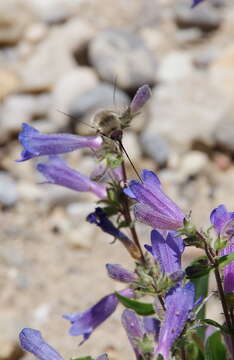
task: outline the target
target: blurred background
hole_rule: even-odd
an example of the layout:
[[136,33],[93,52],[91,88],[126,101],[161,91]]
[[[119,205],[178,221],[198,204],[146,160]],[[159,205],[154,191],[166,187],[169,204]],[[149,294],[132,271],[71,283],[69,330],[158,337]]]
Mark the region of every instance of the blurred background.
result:
[[[23,121],[44,132],[71,132],[77,134],[89,134],[90,130],[79,121],[89,122],[96,111],[104,107],[122,111],[138,87],[147,82],[152,87],[153,95],[143,112],[133,121],[131,129],[124,134],[124,143],[136,167],[157,170],[167,193],[188,213],[191,209],[194,222],[200,227],[209,225],[210,210],[224,202],[229,210],[233,210],[234,176],[234,4],[232,0],[208,0],[194,10],[190,9],[190,1],[166,0],[0,0],[0,215],[1,231],[0,254],[0,360],[16,360],[23,356],[18,347],[18,331],[26,326],[40,329],[49,342],[66,357],[88,355],[96,356],[107,351],[112,359],[131,357],[131,351],[120,323],[120,309],[79,348],[80,338],[72,338],[67,333],[69,323],[61,318],[61,314],[82,311],[108,293],[122,288],[107,277],[104,263],[120,263],[132,269],[132,261],[118,243],[110,245],[112,239],[84,221],[85,217],[94,207],[94,198],[86,194],[79,194],[62,188],[36,184],[40,180],[35,170],[36,161],[15,164],[21,150],[17,138]],[[94,169],[94,160],[87,151],[76,151],[67,157],[71,165],[87,175]],[[138,224],[142,244],[149,242],[149,229]],[[77,121],[62,114],[58,110],[71,114]],[[209,311],[214,311],[212,300],[208,305]],[[190,250],[187,260],[197,253]],[[220,311],[215,310],[217,320]]]

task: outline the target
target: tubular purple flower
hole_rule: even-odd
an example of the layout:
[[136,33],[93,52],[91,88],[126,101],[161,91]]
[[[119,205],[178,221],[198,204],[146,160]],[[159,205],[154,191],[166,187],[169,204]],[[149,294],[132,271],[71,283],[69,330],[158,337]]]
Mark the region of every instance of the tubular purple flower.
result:
[[80,148],[88,147],[94,151],[98,150],[102,145],[103,141],[101,136],[91,136],[87,137],[74,135],[70,134],[53,134],[49,135],[41,134],[38,130],[27,124],[23,122],[22,126],[22,130],[19,135],[19,141],[24,149],[21,154],[21,159],[15,160],[19,162],[23,161],[28,160],[35,157],[47,155],[56,155],[73,151]]
[[[224,292],[227,293],[233,293],[234,291],[234,261],[232,261],[224,267],[223,271],[224,277]],[[230,253],[234,252],[234,238],[232,238],[231,243],[223,249],[220,253],[221,256],[230,254]]]
[[34,329],[28,328],[24,328],[20,333],[19,335],[20,345],[22,349],[33,354],[37,359],[42,360],[63,360],[63,357],[52,347],[44,340],[42,336],[40,331]]
[[166,306],[165,318],[160,329],[158,345],[155,352],[156,357],[160,354],[163,356],[164,360],[169,360],[170,355],[170,351],[175,341],[179,336],[183,330],[186,322],[192,309],[194,305],[195,291],[194,285],[189,281],[184,287],[180,286],[174,288],[172,292],[166,298],[165,306]]
[[42,163],[37,164],[37,170],[44,175],[47,180],[44,183],[56,184],[76,191],[83,192],[90,192],[94,194],[101,199],[106,199],[107,196],[106,187],[93,181],[88,177],[73,169],[68,166],[65,161],[58,157],[55,156],[50,158],[48,162]]
[[130,109],[131,113],[134,114],[138,112],[142,108],[152,95],[150,87],[147,85],[142,85],[137,91],[132,101],[131,100]]
[[168,232],[167,236],[163,237],[158,231],[152,229],[151,235],[152,253],[156,261],[159,265],[162,272],[170,274],[177,272],[181,269],[181,257],[184,250],[184,244],[182,238],[174,232]]
[[214,228],[218,235],[230,238],[234,235],[234,212],[228,212],[225,206],[224,205],[220,205],[212,211],[210,217],[211,224],[215,227]]
[[156,174],[155,175],[152,171],[144,170],[141,175],[143,181],[142,183],[138,181],[134,180],[130,182],[128,188],[124,189],[125,194],[134,199],[140,203],[134,206],[134,213],[137,220],[141,222],[145,223],[155,228],[166,230],[176,230],[183,226],[184,215],[181,209],[168,197],[166,195],[161,188],[160,182]]
[[[160,322],[152,317],[141,317],[137,315],[134,311],[129,309],[125,309],[122,315],[122,324],[125,329],[126,333],[135,353],[137,360],[145,357],[138,343],[143,340],[146,335],[153,335],[153,341],[157,338],[159,331]],[[152,353],[153,351],[153,345],[152,347]]]
[[[72,325],[69,330],[70,335],[75,336],[83,335],[83,341],[79,344],[82,344],[89,338],[93,331],[107,319],[115,310],[119,302],[115,294],[113,293],[104,297],[97,303],[85,311],[83,312],[79,312],[75,314],[71,315],[63,315],[64,318],[70,321]],[[135,296],[133,290],[130,289],[126,289],[119,292],[123,296],[131,297]]]
[[109,276],[110,277],[115,280],[125,283],[129,283],[133,282],[137,280],[137,278],[136,274],[126,269],[120,265],[118,264],[106,264],[106,268]]

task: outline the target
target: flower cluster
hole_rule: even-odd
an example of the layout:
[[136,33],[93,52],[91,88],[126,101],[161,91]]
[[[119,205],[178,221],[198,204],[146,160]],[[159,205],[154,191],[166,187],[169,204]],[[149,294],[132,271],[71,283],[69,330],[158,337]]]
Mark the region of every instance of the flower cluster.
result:
[[[191,220],[179,206],[166,195],[158,177],[153,171],[142,170],[138,180],[128,181],[123,155],[122,132],[150,98],[151,91],[145,84],[137,92],[128,108],[123,114],[115,114],[115,125],[120,124],[113,131],[122,135],[108,137],[102,133],[95,136],[84,137],[67,134],[44,135],[26,123],[18,137],[23,149],[19,162],[42,156],[49,156],[48,161],[39,163],[36,168],[45,178],[45,182],[66,187],[76,191],[93,193],[98,199],[98,206],[87,217],[88,223],[96,225],[102,231],[122,243],[134,261],[134,271],[125,268],[120,264],[106,264],[107,273],[110,278],[123,284],[122,290],[105,296],[92,306],[81,312],[62,316],[70,322],[69,335],[83,337],[81,345],[89,338],[98,326],[111,316],[120,303],[126,308],[122,314],[122,323],[137,360],[170,359],[190,359],[190,354],[194,360],[210,358],[208,353],[213,346],[224,352],[221,337],[225,332],[230,354],[234,354],[233,320],[234,268],[234,212],[228,212],[223,204],[212,211],[210,218],[215,237],[211,238],[210,231],[200,232],[192,225]],[[26,328],[20,332],[20,346],[41,360],[62,360],[62,356],[45,341],[38,330]],[[59,155],[79,149],[87,146],[98,160],[106,163],[100,164],[90,177],[70,168]],[[225,326],[205,318],[205,306],[207,299],[208,274],[213,271],[216,278],[218,291],[225,317]],[[204,255],[185,268],[181,265],[185,247],[195,246],[204,251]],[[143,248],[135,227],[135,221],[141,222],[151,227],[151,235],[150,244],[146,244]],[[211,324],[219,329],[214,342],[212,335],[206,340],[204,335],[207,324]],[[103,172],[107,175],[106,183],[99,184],[98,179]],[[102,354],[97,360],[106,360],[108,355]],[[140,300],[146,296],[152,300],[147,302]],[[114,161],[109,162],[115,151]],[[220,268],[224,268],[221,275]]]

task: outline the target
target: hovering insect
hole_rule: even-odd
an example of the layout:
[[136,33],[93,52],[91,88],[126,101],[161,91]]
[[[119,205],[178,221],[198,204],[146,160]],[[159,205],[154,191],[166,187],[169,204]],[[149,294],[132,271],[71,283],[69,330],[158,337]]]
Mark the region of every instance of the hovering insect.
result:
[[[103,137],[106,144],[110,146],[117,143],[121,152],[124,152],[133,168],[138,177],[141,179],[124,146],[122,142],[123,130],[129,126],[133,118],[138,115],[140,110],[149,99],[151,95],[151,91],[148,85],[144,85],[138,89],[129,106],[122,113],[118,113],[114,111],[110,110],[101,110],[97,112],[94,116],[92,121],[92,125],[85,123],[84,124],[90,127]],[[67,115],[75,120],[72,116],[60,111],[64,114]]]

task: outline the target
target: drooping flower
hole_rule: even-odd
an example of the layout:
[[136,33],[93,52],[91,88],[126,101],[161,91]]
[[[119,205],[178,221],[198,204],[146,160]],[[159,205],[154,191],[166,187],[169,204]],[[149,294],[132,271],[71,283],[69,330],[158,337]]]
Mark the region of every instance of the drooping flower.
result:
[[150,87],[147,85],[142,85],[137,91],[131,102],[130,106],[130,110],[132,114],[138,113],[141,109],[149,99],[151,96],[152,95]]
[[151,230],[151,242],[152,246],[144,245],[152,254],[159,265],[162,272],[164,273],[171,274],[179,272],[181,269],[181,257],[184,250],[184,244],[182,238],[175,232],[168,232],[165,237],[159,232],[155,230]]
[[210,216],[210,220],[214,228],[218,235],[222,237],[227,237],[230,239],[233,235],[234,237],[234,212],[228,212],[225,206],[224,205],[220,205],[212,211]]
[[165,317],[160,329],[159,336],[158,345],[156,348],[155,354],[157,357],[160,353],[163,356],[164,360],[169,360],[170,355],[170,351],[175,341],[180,335],[183,330],[190,313],[194,305],[195,291],[194,285],[189,281],[184,287],[180,286],[173,288],[173,291],[166,298],[165,304],[166,308]]
[[21,154],[21,159],[17,159],[18,162],[28,160],[35,157],[47,155],[56,155],[73,151],[80,148],[88,147],[94,151],[98,150],[102,145],[102,138],[99,136],[90,136],[88,137],[69,134],[53,134],[49,135],[41,134],[37,129],[25,123],[22,126],[22,130],[19,135],[19,140],[24,149]]
[[[234,252],[234,212],[228,212],[224,205],[220,205],[211,212],[210,219],[213,226],[218,235],[225,238],[229,241],[228,245],[219,252],[221,256],[230,254],[230,253]],[[229,293],[234,292],[234,260],[232,262],[226,265],[223,270],[224,278],[224,289],[225,293]]]
[[74,190],[81,192],[91,192],[101,199],[105,199],[107,196],[106,187],[93,181],[87,176],[82,174],[74,169],[70,168],[63,159],[56,156],[52,156],[47,162],[43,163],[39,163],[37,166],[37,170],[44,175],[47,180],[44,183],[56,184]]
[[[23,350],[31,353],[39,360],[63,360],[63,357],[51,346],[45,341],[41,334],[41,332],[35,329],[27,328],[25,328],[20,332],[19,337],[20,345]],[[106,354],[102,354],[95,359],[98,360],[108,360],[108,358]]]
[[121,242],[126,248],[129,252],[134,258],[138,259],[142,256],[141,255],[138,248],[136,246],[124,233],[114,226],[114,224],[108,219],[107,215],[103,210],[102,208],[98,207],[97,207],[94,212],[88,215],[87,217],[87,221],[91,223],[95,224],[99,227],[105,232],[111,235],[115,238],[121,241]]
[[[64,318],[70,321],[72,325],[69,330],[70,335],[75,336],[83,335],[83,340],[81,344],[89,338],[93,331],[107,319],[115,311],[118,304],[118,300],[115,294],[113,293],[104,297],[98,302],[94,305],[85,311],[76,313],[71,315],[63,315]],[[122,296],[132,297],[135,295],[131,289],[126,289],[119,292]]]
[[183,226],[184,215],[182,211],[163,191],[161,187],[161,184],[156,174],[151,171],[143,170],[141,174],[143,182],[132,180],[129,184],[128,188],[124,189],[125,194],[139,202],[140,203],[134,206],[134,211],[136,219],[153,227],[164,230],[175,230]]
[[126,283],[130,283],[136,281],[137,279],[137,275],[131,271],[128,270],[123,267],[121,266],[123,265],[115,264],[106,264],[106,268],[109,276],[113,279],[118,281]]

